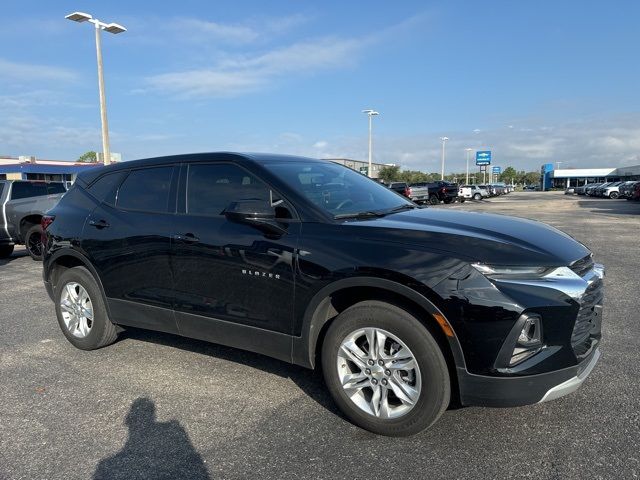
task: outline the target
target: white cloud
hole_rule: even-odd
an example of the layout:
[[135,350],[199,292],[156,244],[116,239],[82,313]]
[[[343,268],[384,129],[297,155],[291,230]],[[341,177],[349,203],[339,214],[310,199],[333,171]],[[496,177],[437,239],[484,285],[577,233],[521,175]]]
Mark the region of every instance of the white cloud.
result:
[[44,80],[55,81],[63,81],[68,82],[76,79],[76,74],[71,70],[59,67],[27,63],[13,62],[0,58],[0,65],[1,79],[19,80],[24,82],[31,81],[40,81]]
[[326,148],[328,146],[328,142],[323,140],[319,141],[318,141],[313,144],[313,148],[321,150]]
[[345,39],[331,37],[312,41],[302,42],[255,55],[242,55],[230,56],[220,61],[211,68],[187,70],[156,75],[148,78],[147,83],[152,89],[185,98],[198,97],[231,97],[260,90],[275,80],[284,76],[312,74],[321,71],[351,65],[359,52],[371,42],[371,38]]
[[227,44],[244,44],[253,42],[260,36],[259,32],[249,26],[224,24],[220,23],[193,18],[185,18],[172,21],[171,24],[183,40],[221,42]]

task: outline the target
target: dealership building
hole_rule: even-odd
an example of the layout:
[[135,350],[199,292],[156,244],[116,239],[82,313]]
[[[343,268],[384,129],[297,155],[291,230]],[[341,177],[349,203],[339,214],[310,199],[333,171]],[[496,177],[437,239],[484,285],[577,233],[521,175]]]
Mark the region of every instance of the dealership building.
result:
[[0,157],[0,179],[17,180],[32,180],[64,182],[68,184],[73,183],[78,173],[87,169],[102,165],[102,163],[84,163],[67,161],[47,160],[36,159],[34,156],[22,156],[20,157]]
[[[328,160],[346,166],[363,174],[367,176],[369,164],[368,161],[357,160],[341,158],[326,159]],[[387,166],[396,166],[392,163],[385,164],[372,162],[372,178],[378,178],[381,169]]]
[[580,168],[554,169],[554,164],[546,164],[541,167],[541,174],[540,185],[542,190],[548,190],[554,188],[566,189],[565,188],[581,186],[587,184],[631,180],[640,180],[640,165],[622,167],[592,168]]

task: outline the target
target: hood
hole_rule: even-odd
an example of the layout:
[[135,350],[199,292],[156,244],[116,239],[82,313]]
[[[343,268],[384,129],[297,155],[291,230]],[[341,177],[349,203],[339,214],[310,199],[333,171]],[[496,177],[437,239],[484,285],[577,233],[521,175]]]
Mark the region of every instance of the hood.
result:
[[[366,238],[376,237],[380,241],[387,243],[396,243],[418,245],[429,250],[442,252],[468,261],[499,265],[542,266],[566,266],[590,253],[586,247],[567,234],[553,227],[537,221],[504,215],[428,208],[405,211],[372,220],[348,222],[350,226],[366,228]],[[371,227],[377,230],[372,236]]]

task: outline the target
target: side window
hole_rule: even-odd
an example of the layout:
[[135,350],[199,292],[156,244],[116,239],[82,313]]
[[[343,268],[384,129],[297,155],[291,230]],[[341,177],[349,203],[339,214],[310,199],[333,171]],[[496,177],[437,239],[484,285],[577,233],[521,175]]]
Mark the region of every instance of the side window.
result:
[[64,184],[60,183],[50,183],[48,184],[47,185],[47,191],[49,195],[54,194],[65,193],[66,191]]
[[14,182],[12,187],[11,200],[14,200],[39,196],[43,196],[47,195],[47,191],[46,184],[42,183],[39,183],[23,181],[24,182]]
[[164,213],[168,212],[170,186],[173,170],[173,166],[167,167],[155,167],[136,170],[131,171],[118,190],[116,205],[118,208],[151,212]]
[[188,169],[187,182],[187,203],[186,210],[188,214],[197,215],[221,215],[225,208],[233,202],[252,199],[270,201],[270,190],[268,186],[249,173],[237,166],[229,164],[191,164]]
[[112,204],[115,203],[115,192],[118,186],[122,181],[127,172],[125,171],[120,171],[107,174],[100,177],[89,186],[87,190],[92,196],[101,202]]

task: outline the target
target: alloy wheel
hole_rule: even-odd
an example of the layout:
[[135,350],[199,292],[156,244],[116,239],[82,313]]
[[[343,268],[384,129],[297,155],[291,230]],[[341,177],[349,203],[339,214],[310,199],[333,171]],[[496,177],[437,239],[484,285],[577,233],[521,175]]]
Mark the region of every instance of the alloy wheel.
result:
[[376,328],[361,328],[347,335],[341,343],[337,357],[337,366],[338,376],[345,393],[356,406],[363,411],[378,418],[387,419],[397,418],[405,415],[416,405],[421,393],[421,379],[420,370],[414,355],[404,342],[390,332]]
[[71,282],[64,285],[60,300],[60,308],[65,325],[68,331],[74,336],[80,338],[85,338],[90,332],[93,325],[94,314],[91,300],[87,292],[83,286],[75,282]]

